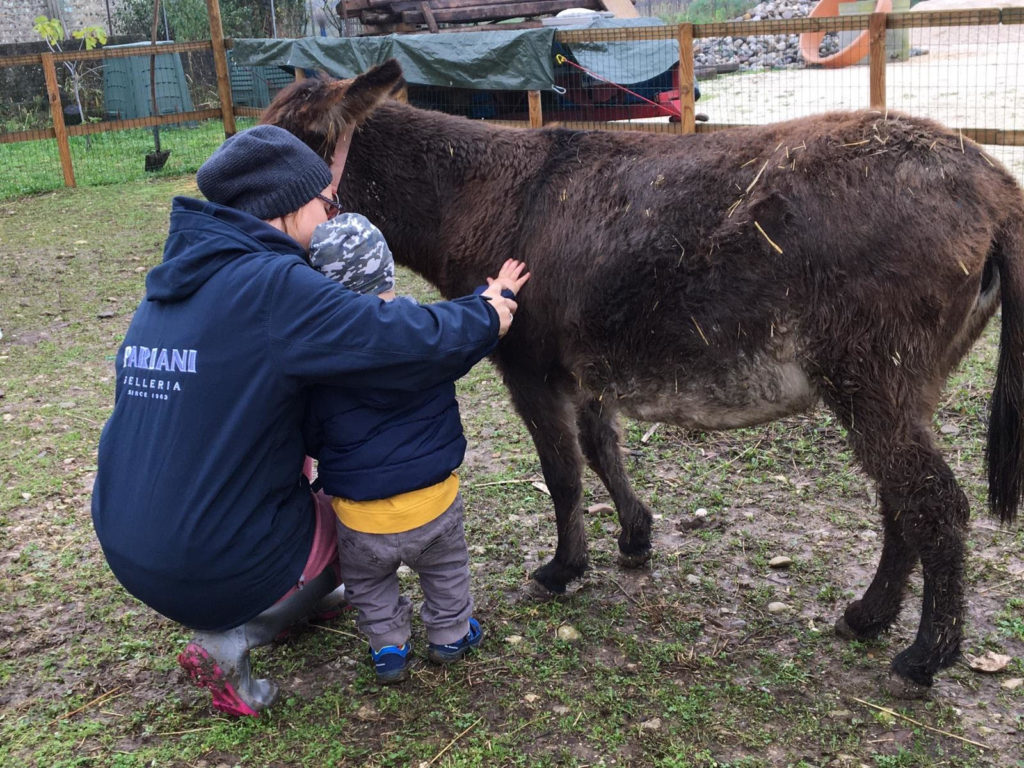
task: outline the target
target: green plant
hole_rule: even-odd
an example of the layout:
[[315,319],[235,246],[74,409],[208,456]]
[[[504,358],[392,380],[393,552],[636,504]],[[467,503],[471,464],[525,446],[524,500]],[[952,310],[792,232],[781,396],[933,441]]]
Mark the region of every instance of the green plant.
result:
[[[164,0],[164,14],[160,20],[160,29],[165,38],[180,42],[206,40],[211,37],[205,0]],[[225,37],[232,38],[269,37],[275,25],[271,23],[269,8],[264,4],[255,5],[244,0],[221,0],[220,5],[221,19]],[[124,0],[119,2],[113,20],[113,28],[121,34],[150,38],[152,25],[152,0]],[[275,0],[274,7],[280,20],[282,32],[300,34],[307,17],[307,0]]]
[[[45,41],[51,52],[64,52],[62,41],[66,40],[65,30],[58,19],[39,15],[34,20],[34,30]],[[86,119],[86,113],[82,105],[82,78],[86,71],[92,71],[82,67],[80,61],[65,61],[61,62],[69,74],[71,79],[71,89],[77,108],[79,118],[83,123]],[[91,50],[97,46],[106,44],[107,36],[103,28],[98,26],[88,26],[72,32],[72,38],[80,41],[85,50]]]

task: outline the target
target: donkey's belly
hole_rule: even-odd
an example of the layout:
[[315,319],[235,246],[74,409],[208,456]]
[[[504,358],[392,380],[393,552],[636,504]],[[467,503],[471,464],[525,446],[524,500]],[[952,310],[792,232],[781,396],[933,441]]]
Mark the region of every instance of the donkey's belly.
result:
[[695,372],[679,368],[671,380],[621,382],[616,385],[617,404],[623,413],[640,420],[665,422],[696,429],[728,429],[763,423],[806,410],[815,404],[818,398],[814,387],[801,367],[795,362],[762,361],[748,366],[739,366],[723,372]]

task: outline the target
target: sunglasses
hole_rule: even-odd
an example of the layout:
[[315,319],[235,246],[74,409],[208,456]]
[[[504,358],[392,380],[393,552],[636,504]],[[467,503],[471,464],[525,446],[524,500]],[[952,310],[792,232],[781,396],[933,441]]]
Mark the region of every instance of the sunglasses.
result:
[[320,193],[316,193],[316,198],[327,204],[325,207],[328,219],[332,218],[341,212],[343,208],[336,193],[332,199]]

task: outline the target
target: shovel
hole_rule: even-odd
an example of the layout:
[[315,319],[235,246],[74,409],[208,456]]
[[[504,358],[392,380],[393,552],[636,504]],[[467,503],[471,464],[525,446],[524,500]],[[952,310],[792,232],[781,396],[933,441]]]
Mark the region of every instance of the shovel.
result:
[[[158,116],[158,110],[155,81],[155,63],[156,55],[155,48],[157,40],[157,36],[160,0],[154,0],[154,7],[151,40],[152,50],[150,60],[151,111],[153,116]],[[159,125],[153,125],[154,151],[149,153],[145,157],[145,172],[155,172],[161,170],[167,161],[170,150],[161,151]]]

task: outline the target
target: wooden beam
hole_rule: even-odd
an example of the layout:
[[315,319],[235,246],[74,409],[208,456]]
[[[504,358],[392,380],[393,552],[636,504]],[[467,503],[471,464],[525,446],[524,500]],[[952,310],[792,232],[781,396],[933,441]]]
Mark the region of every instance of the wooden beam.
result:
[[[577,6],[576,0],[538,0],[534,2],[507,3],[500,5],[477,5],[466,7],[434,10],[435,20],[440,23],[452,23],[489,20],[500,18],[512,18],[553,13]],[[421,12],[414,10],[401,12],[402,22],[424,24],[425,20]]]
[[66,127],[64,118],[53,53],[42,53],[41,58],[51,114],[64,178],[65,185],[69,187],[76,186]]
[[532,90],[528,92],[528,98],[530,125],[531,128],[541,128],[543,125],[543,120],[541,94],[539,90]]
[[206,0],[210,27],[212,48],[218,87],[222,119],[226,138],[236,134],[236,127],[232,105],[232,101],[230,81],[226,59],[226,48],[219,5],[219,0]]
[[137,129],[165,125],[174,125],[199,120],[215,119],[221,117],[221,112],[219,108],[215,107],[202,110],[136,118],[88,123],[67,127],[67,133],[71,136],[89,135],[117,130]]
[[693,24],[680,24],[678,28],[679,63],[678,70],[678,87],[680,111],[680,129],[682,133],[694,133],[695,127],[694,70]]
[[884,111],[886,106],[886,25],[887,13],[872,13],[869,22],[869,86],[870,108]]
[[419,8],[425,19],[431,33],[436,33],[440,30],[431,10],[430,6],[426,0],[419,0],[418,4]]

